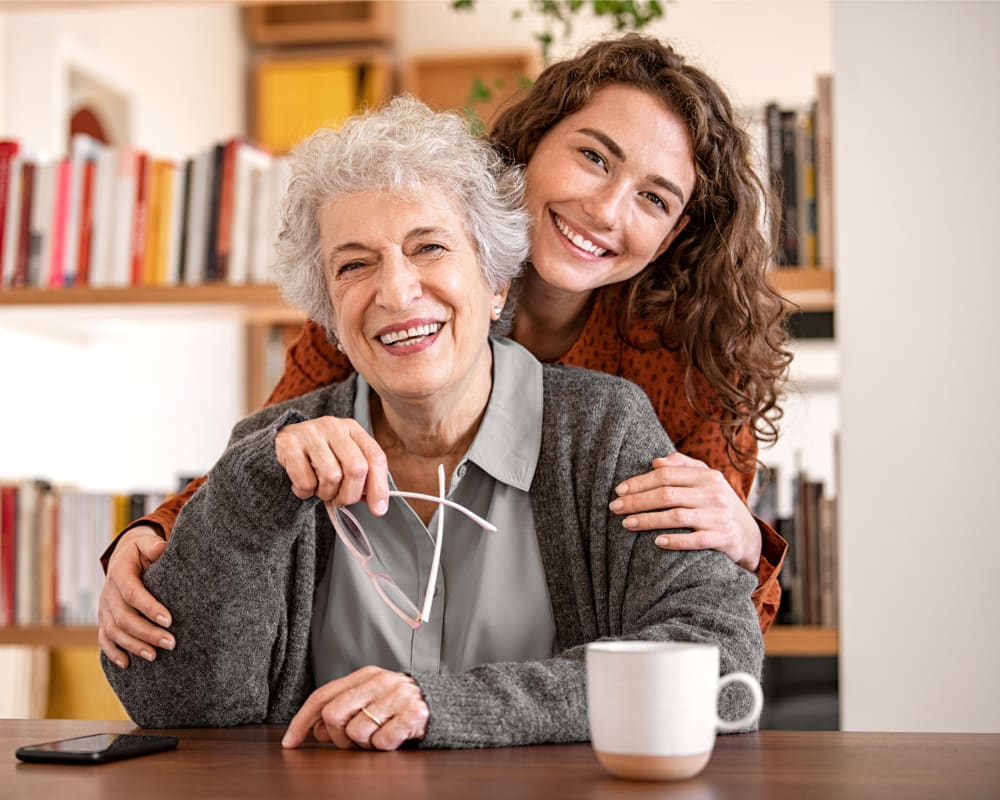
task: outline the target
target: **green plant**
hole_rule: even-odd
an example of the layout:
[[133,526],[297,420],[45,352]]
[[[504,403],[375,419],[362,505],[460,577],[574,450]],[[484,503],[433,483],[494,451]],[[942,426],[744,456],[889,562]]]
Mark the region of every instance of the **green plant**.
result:
[[[590,9],[593,16],[609,19],[613,31],[639,30],[664,15],[663,4],[658,0],[526,0],[526,8],[517,8],[512,11],[512,18],[518,20],[524,17],[527,10],[533,12],[542,18],[543,29],[532,35],[540,47],[543,65],[549,65],[551,58],[551,48],[557,37],[554,31],[559,30],[563,39],[568,39],[572,35],[573,22],[584,9]],[[457,11],[473,12],[476,7],[476,0],[452,0],[452,8]]]

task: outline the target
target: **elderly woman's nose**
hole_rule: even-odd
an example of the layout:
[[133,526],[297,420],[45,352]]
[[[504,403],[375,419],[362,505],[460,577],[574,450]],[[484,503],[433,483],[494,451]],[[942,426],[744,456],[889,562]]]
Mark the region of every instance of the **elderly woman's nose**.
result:
[[378,302],[384,307],[392,309],[402,309],[421,296],[422,289],[419,269],[408,259],[401,254],[394,254],[384,260],[380,276],[378,291]]

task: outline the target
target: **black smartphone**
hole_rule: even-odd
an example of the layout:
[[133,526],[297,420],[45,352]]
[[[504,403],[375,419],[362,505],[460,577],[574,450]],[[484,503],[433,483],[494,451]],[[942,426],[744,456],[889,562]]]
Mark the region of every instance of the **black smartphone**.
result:
[[176,736],[104,733],[90,735],[19,747],[16,751],[17,758],[26,762],[88,764],[97,764],[159,752],[177,747],[179,740]]

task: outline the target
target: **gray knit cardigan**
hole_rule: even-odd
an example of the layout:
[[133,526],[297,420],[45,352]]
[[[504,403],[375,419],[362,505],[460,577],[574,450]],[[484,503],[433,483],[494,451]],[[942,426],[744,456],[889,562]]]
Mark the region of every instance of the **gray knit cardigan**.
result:
[[[460,674],[415,674],[431,712],[424,747],[475,747],[587,741],[584,644],[603,638],[709,641],[720,646],[722,673],[738,670],[761,676],[763,639],[750,597],[756,579],[717,551],[665,552],[655,546],[652,533],[629,533],[608,507],[614,485],[648,469],[652,459],[674,451],[642,390],[620,379],[571,367],[544,366],[544,410],[540,460],[530,489],[533,514],[561,653],[542,661],[487,664]],[[314,594],[335,536],[319,500],[297,500],[273,450],[276,431],[288,424],[325,415],[351,417],[357,382],[353,379],[254,413],[235,426],[230,443],[203,486],[183,508],[163,556],[145,572],[145,585],[172,611],[176,650],[161,652],[152,664],[137,658],[123,671],[102,657],[103,670],[134,721],[143,727],[211,727],[289,721],[315,686],[311,670],[310,633]],[[746,712],[748,699],[731,686],[723,694],[719,711],[729,719]]]

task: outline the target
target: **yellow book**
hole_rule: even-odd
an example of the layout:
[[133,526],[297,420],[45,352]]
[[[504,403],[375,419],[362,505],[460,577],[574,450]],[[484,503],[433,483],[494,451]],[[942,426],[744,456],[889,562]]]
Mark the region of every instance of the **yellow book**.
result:
[[171,216],[173,211],[175,171],[172,161],[162,160],[154,163],[154,170],[160,173],[158,184],[158,202],[156,226],[157,230],[156,250],[154,268],[154,283],[158,286],[166,286],[169,282],[168,273],[169,269],[171,225]]
[[277,153],[288,152],[297,142],[320,127],[336,127],[357,110],[368,97],[362,97],[364,67],[356,62],[325,59],[282,60],[267,61],[259,66],[257,101],[257,128],[260,144]]

